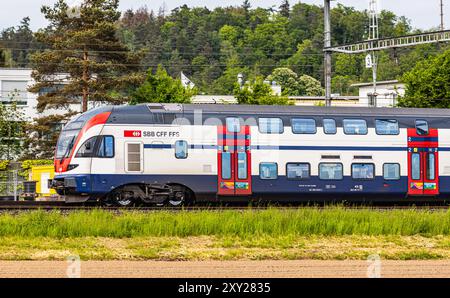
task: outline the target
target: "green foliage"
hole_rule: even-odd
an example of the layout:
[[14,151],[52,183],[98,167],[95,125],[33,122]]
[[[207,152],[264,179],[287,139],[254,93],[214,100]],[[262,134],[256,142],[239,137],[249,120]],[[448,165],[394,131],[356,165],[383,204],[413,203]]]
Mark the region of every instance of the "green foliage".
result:
[[4,171],[7,170],[7,169],[9,165],[10,161],[6,160],[0,160],[0,171]]
[[324,90],[321,86],[321,83],[317,80],[307,75],[303,75],[299,77],[295,72],[288,68],[276,68],[270,76],[268,76],[267,80],[274,81],[282,87],[282,94],[285,96],[321,96],[324,94]]
[[282,94],[285,96],[295,96],[300,95],[300,85],[298,76],[295,72],[288,68],[276,68],[272,73],[267,79],[269,81],[274,81],[282,87]]
[[30,26],[30,17],[26,17],[21,20],[20,25],[2,30],[0,34],[0,48],[10,49],[4,52],[0,49],[0,67],[17,67],[21,68],[25,67],[29,67],[29,62],[30,55],[34,53],[39,47]]
[[291,104],[288,98],[280,96],[274,95],[270,85],[264,83],[263,79],[259,77],[254,81],[250,83],[245,84],[241,89],[237,83],[234,92],[239,104],[258,105],[286,105]]
[[448,50],[442,54],[435,57],[431,57],[424,61],[418,63],[411,71],[404,74],[402,79],[406,86],[406,93],[404,97],[400,99],[398,105],[402,107],[436,108],[450,108],[450,50]]
[[358,89],[350,86],[355,82],[356,79],[351,77],[352,76],[347,76],[337,75],[332,78],[332,91],[341,95],[358,95]]
[[25,124],[24,126],[25,117],[21,108],[18,107],[16,102],[12,98],[11,104],[5,105],[0,103],[0,158],[9,160],[12,159],[16,159],[22,155],[23,151],[23,139],[25,135],[24,130]]
[[417,235],[427,236],[450,235],[450,211],[435,211],[431,212],[411,209],[405,210],[378,211],[369,209],[351,210],[335,207],[328,207],[324,209],[306,208],[292,210],[280,209],[235,211],[231,210],[219,212],[214,211],[178,212],[163,211],[159,212],[122,212],[118,214],[98,210],[87,212],[77,212],[66,214],[42,211],[26,213],[20,213],[16,216],[6,213],[0,214],[0,237],[14,236],[21,237],[53,237],[60,238],[83,237],[106,237],[117,238],[159,236],[183,237],[196,236],[229,236],[250,239],[261,236],[291,237],[300,236],[326,236],[365,235],[369,236],[392,235],[412,236]]
[[182,84],[180,79],[174,79],[168,75],[165,69],[160,65],[157,69],[154,75],[150,69],[148,72],[147,78],[143,84],[133,92],[131,104],[150,103],[190,103],[192,98],[196,93],[195,87],[194,89],[185,88]]
[[303,75],[299,77],[299,80],[300,92],[305,95],[310,96],[323,96],[325,92],[321,85],[319,81],[312,77],[307,75]]

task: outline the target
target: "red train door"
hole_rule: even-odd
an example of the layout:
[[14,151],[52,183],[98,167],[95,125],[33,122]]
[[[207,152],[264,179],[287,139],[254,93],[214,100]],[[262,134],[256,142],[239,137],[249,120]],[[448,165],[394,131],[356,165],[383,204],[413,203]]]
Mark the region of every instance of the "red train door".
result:
[[416,129],[410,128],[408,131],[408,195],[415,196],[434,196],[439,194],[439,174],[438,169],[439,163],[438,140],[438,129],[430,129],[429,134],[425,136],[417,135]]
[[240,132],[234,133],[228,132],[226,126],[218,126],[218,195],[229,196],[244,196],[252,194],[251,173],[250,126],[243,126]]

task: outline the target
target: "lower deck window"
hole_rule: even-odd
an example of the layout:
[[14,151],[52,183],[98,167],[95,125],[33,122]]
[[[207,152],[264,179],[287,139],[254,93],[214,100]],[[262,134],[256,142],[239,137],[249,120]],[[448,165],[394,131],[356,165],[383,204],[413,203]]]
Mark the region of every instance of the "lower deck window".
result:
[[319,166],[319,175],[320,179],[325,180],[342,180],[343,178],[343,165],[340,163],[321,163]]
[[428,153],[427,160],[427,179],[430,180],[435,180],[436,176],[435,172],[435,157],[434,153]]
[[375,175],[375,168],[374,164],[352,164],[352,178],[358,180],[369,180],[374,179]]
[[275,163],[261,163],[260,166],[260,178],[262,179],[269,180],[273,180],[278,178],[278,165]]
[[412,162],[410,163],[412,164],[411,169],[411,176],[413,180],[420,180],[421,178],[421,160],[420,153],[413,153],[411,157]]
[[310,164],[306,163],[290,163],[288,164],[287,165],[287,178],[291,180],[296,180],[309,179],[310,177]]
[[223,179],[227,180],[232,178],[231,161],[231,153],[227,152],[223,152],[222,155],[222,161],[221,159],[222,167],[222,172],[221,174]]
[[392,163],[385,163],[383,166],[383,176],[385,180],[399,180],[400,178],[400,164]]

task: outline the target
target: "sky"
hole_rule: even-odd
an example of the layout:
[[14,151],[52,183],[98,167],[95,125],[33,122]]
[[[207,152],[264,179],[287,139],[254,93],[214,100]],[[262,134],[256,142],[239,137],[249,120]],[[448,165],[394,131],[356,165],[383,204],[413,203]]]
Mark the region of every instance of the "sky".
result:
[[[379,0],[379,8],[393,11],[398,15],[403,15],[410,19],[414,28],[427,29],[434,27],[438,27],[440,23],[440,0]],[[18,25],[22,18],[28,16],[31,18],[31,24],[33,29],[44,27],[46,23],[40,12],[41,5],[52,5],[57,0],[19,0],[9,1],[3,0],[0,7],[0,29]],[[120,0],[120,6],[123,11],[130,8],[136,9],[143,6],[156,10],[163,5],[169,10],[185,4],[189,6],[205,6],[212,8],[219,6],[240,5],[244,0]],[[368,0],[337,0],[332,2],[335,5],[341,3],[347,6],[353,6],[358,9],[363,10],[368,8]],[[268,8],[274,6],[279,6],[282,0],[251,0],[252,6]],[[450,0],[444,0],[444,6],[445,22],[446,28],[450,28]],[[323,5],[323,0],[301,0],[301,2],[320,5]],[[298,0],[291,0],[291,5],[300,1]],[[75,2],[81,0],[66,0],[69,2]]]

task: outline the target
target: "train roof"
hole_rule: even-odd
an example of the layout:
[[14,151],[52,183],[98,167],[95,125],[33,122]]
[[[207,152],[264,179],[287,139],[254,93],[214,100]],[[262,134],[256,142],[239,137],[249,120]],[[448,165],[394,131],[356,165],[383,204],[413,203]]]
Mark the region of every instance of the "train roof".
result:
[[123,114],[132,115],[154,113],[192,114],[196,111],[200,110],[205,114],[256,115],[299,115],[332,116],[379,116],[424,117],[450,117],[450,110],[446,109],[399,108],[383,108],[349,107],[320,107],[290,106],[242,105],[204,104],[144,104],[133,106],[115,106],[113,109],[113,115],[118,115]]

